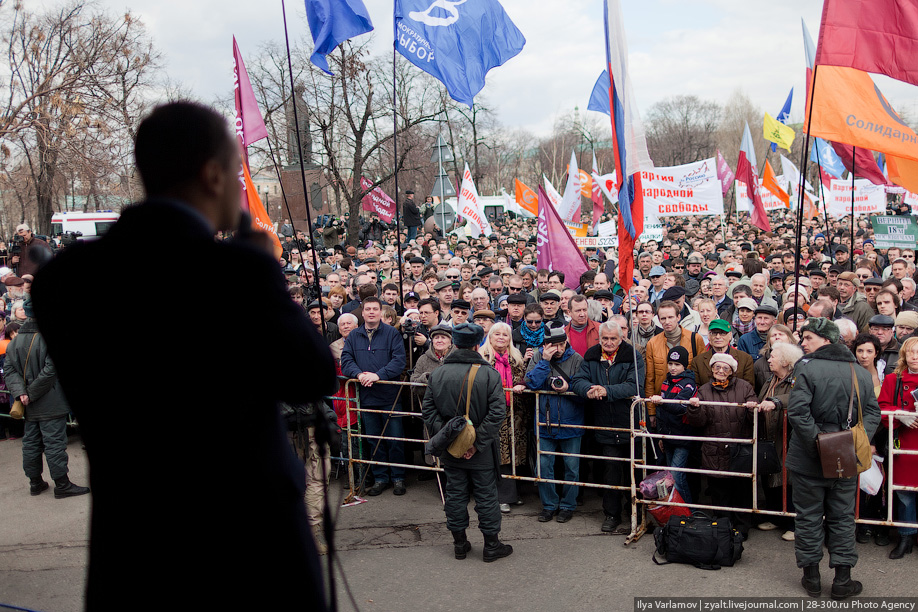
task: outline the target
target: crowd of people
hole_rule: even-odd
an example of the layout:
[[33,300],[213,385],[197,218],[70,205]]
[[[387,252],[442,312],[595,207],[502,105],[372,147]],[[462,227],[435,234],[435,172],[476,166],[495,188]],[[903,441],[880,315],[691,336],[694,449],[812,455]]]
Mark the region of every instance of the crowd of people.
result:
[[[538,473],[542,479],[623,485],[631,437],[621,432],[579,429],[584,426],[641,427],[630,415],[632,397],[647,398],[647,430],[667,436],[750,437],[757,418],[760,437],[786,449],[795,432],[795,417],[790,414],[796,372],[802,363],[815,362],[804,331],[819,323],[814,338],[833,338],[834,359],[851,359],[882,410],[917,412],[913,392],[918,374],[918,306],[914,249],[876,249],[869,220],[804,221],[801,251],[796,250],[795,220],[791,214],[772,217],[773,230],[765,233],[746,222],[708,218],[671,219],[662,238],[638,244],[633,286],[625,293],[620,284],[615,250],[585,249],[589,269],[573,282],[563,272],[537,268],[534,221],[510,216],[493,219],[494,235],[472,238],[459,231],[442,236],[437,229],[413,237],[388,229],[355,245],[327,242],[314,252],[308,240],[286,240],[285,267],[291,292],[334,348],[342,377],[360,380],[362,407],[378,410],[360,417],[368,441],[349,450],[383,463],[422,464],[420,448],[387,439],[377,444],[373,436],[422,438],[426,435],[410,419],[384,418],[386,409],[415,410],[424,388],[400,394],[395,386],[372,386],[376,379],[425,383],[452,351],[450,327],[470,322],[485,330],[478,352],[501,378],[509,411],[498,429],[500,473]],[[730,445],[665,438],[657,444],[668,466],[719,471],[704,478],[692,473],[675,472],[676,489],[684,501],[751,508],[750,480],[730,475]],[[583,502],[583,487],[539,483],[540,521],[567,522]],[[904,416],[878,424],[871,433],[876,452],[889,468],[888,425],[893,423],[895,444],[904,449],[918,449],[915,417]],[[796,499],[790,471],[785,484],[780,470],[762,477],[765,510],[794,512]],[[360,480],[367,495],[376,496],[391,486],[397,496],[407,493],[406,472],[402,467],[376,465]],[[731,513],[740,533],[781,528],[785,541],[800,539],[793,518]],[[602,532],[623,533],[631,503],[617,490],[604,489]],[[497,483],[500,511],[507,514],[521,501],[518,480],[503,478]],[[862,493],[861,518],[886,520],[885,489],[871,496]],[[915,524],[915,493],[896,490],[894,520]],[[918,466],[912,457],[896,456],[895,485],[918,485]],[[895,560],[912,551],[916,529],[902,526],[889,556]],[[857,541],[890,546],[889,528],[858,526]],[[339,426],[356,428],[355,414],[346,423],[343,399],[336,402]],[[528,390],[561,392],[540,398],[538,412]],[[580,459],[577,454],[605,456],[607,461]],[[313,252],[318,261],[319,283],[314,282]],[[730,402],[734,408],[717,407],[704,402]],[[399,266],[397,240],[404,264]]]
[[[798,251],[794,216],[772,213],[772,231],[761,231],[745,221],[695,217],[669,219],[661,239],[638,242],[632,286],[621,287],[616,250],[584,249],[588,270],[573,280],[562,271],[538,268],[534,220],[510,216],[492,218],[493,235],[472,238],[461,228],[446,235],[424,222],[429,203],[419,208],[410,192],[403,204],[405,227],[391,228],[372,215],[350,241],[342,219],[326,218],[306,232],[284,231],[282,264],[288,294],[329,348],[341,385],[325,407],[313,401],[341,433],[358,433],[336,453],[373,462],[356,466],[358,493],[377,497],[390,488],[396,496],[409,493],[409,476],[429,477],[436,459],[405,439],[426,439],[443,427],[444,411],[461,410],[463,376],[469,377],[467,399],[475,381],[490,393],[467,412],[481,429],[481,440],[464,455],[446,461],[448,523],[456,538],[456,558],[464,558],[470,546],[466,538],[468,490],[490,485],[471,467],[493,465],[495,474],[538,474],[539,522],[568,522],[583,503],[585,482],[619,487],[627,483],[632,429],[647,429],[660,460],[674,469],[675,491],[686,504],[709,503],[733,509],[751,508],[751,482],[735,474],[730,447],[716,438],[749,438],[754,428],[786,457],[787,483],[781,468],[762,474],[765,509],[798,513],[796,519],[725,510],[739,531],[782,529],[784,540],[793,541],[807,593],[817,593],[826,519],[831,565],[837,569],[832,596],[845,597],[861,590],[849,573],[858,556],[852,540],[890,547],[891,560],[912,553],[917,529],[855,526],[856,479],[826,479],[816,467],[815,434],[845,428],[844,410],[856,404],[876,454],[897,486],[918,487],[918,458],[901,454],[890,462],[889,427],[897,449],[918,450],[918,305],[914,249],[876,248],[869,220],[805,220]],[[23,382],[22,347],[16,334],[35,334],[30,296],[33,271],[24,271],[0,268],[4,327],[1,347],[16,346],[16,358],[4,364],[5,383],[14,397],[29,397]],[[509,555],[513,549],[498,540],[500,517],[523,503],[522,486],[515,478],[494,478],[494,492],[476,489],[487,562]],[[328,477],[328,439],[306,444],[320,429],[312,419],[306,438],[290,438],[307,463],[307,478],[314,483]],[[601,532],[624,535],[632,504],[620,489],[603,488]],[[870,495],[861,492],[860,517],[886,521],[885,488]],[[895,490],[894,520],[916,524],[916,492]],[[307,503],[312,528],[321,549],[321,504]],[[229,215],[193,232],[199,249],[207,229],[233,227]],[[48,487],[23,459],[35,495]],[[392,416],[393,409],[420,413],[424,405],[424,421]],[[63,496],[87,492],[64,480],[57,482]],[[645,400],[646,418],[630,409],[634,396]],[[139,209],[164,214],[170,207],[155,203]],[[301,412],[295,401],[285,411],[288,422]],[[359,393],[361,414],[348,410]],[[218,189],[212,197],[225,204],[230,198]],[[702,443],[683,439],[688,435],[710,438]],[[710,470],[706,476],[679,468]],[[306,486],[316,496],[324,488]]]

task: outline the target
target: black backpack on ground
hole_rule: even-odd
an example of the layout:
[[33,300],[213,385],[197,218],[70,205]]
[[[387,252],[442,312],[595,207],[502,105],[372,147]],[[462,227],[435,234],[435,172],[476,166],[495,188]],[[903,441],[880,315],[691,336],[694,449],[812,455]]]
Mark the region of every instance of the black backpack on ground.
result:
[[[701,569],[718,570],[723,566],[733,566],[741,557],[743,550],[743,536],[733,528],[731,520],[726,517],[712,518],[701,512],[696,512],[689,516],[671,516],[666,525],[658,528],[654,533],[655,549],[652,559],[658,565],[669,563],[681,563],[690,564]],[[658,561],[658,556],[665,558],[665,562]]]

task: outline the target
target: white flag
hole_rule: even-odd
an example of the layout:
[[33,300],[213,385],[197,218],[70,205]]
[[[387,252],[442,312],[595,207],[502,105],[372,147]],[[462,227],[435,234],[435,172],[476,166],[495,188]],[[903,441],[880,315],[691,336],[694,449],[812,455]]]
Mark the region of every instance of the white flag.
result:
[[[788,180],[792,185],[792,190],[794,195],[798,194],[798,189],[801,178],[800,172],[793,162],[783,155],[781,155],[782,172],[786,180]],[[813,193],[814,190],[811,184],[807,181],[805,181],[805,189]]]
[[568,170],[568,179],[560,207],[556,207],[562,220],[569,221],[580,222],[579,215],[581,204],[581,187],[580,176],[576,158],[573,150]]
[[557,212],[559,211],[562,203],[562,197],[558,191],[553,186],[545,175],[543,173],[543,181],[546,194]]
[[592,176],[594,183],[598,184],[604,195],[615,205],[618,201],[618,195],[616,175],[616,171],[614,169],[613,172],[605,175],[601,176],[594,172]]
[[487,219],[481,206],[480,199],[475,186],[467,163],[466,163],[457,204],[458,214],[468,220],[472,231],[472,237],[478,237],[483,234],[489,236],[493,233],[490,224]]

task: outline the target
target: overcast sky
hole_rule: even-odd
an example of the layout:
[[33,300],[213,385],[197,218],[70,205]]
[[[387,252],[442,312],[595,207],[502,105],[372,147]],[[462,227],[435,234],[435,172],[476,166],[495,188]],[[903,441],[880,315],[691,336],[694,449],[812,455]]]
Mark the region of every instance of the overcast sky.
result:
[[[765,111],[776,115],[792,86],[795,92],[791,121],[802,122],[804,102],[804,56],[800,21],[803,17],[816,40],[822,5],[821,0],[772,0],[765,2],[726,0],[622,0],[633,87],[642,115],[653,103],[672,95],[689,94],[723,103],[739,88]],[[548,132],[557,116],[571,112],[576,105],[584,113],[592,87],[605,62],[601,0],[502,0],[504,8],[528,40],[521,54],[490,72],[483,95],[505,126],[526,128],[542,135]],[[231,42],[235,34],[245,59],[267,41],[284,42],[280,0],[242,2],[221,0],[99,0],[115,14],[130,10],[144,21],[165,58],[165,68],[172,80],[180,82],[208,102],[230,93],[232,85]],[[365,0],[375,26],[374,45],[380,53],[391,53],[392,0]],[[880,76],[875,80],[897,110],[918,115],[916,88]],[[289,0],[286,5],[291,40],[309,36],[303,1]]]

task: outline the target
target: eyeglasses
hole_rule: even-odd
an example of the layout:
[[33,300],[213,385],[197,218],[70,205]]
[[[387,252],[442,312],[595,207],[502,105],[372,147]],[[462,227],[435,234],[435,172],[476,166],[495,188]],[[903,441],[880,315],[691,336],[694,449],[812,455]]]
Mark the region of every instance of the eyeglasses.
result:
[[528,325],[539,325],[542,323],[542,319],[536,319],[538,320],[532,319],[526,319],[527,326]]
[[447,274],[445,278],[449,280],[456,280],[460,278],[460,276],[448,275]]
[[880,291],[880,287],[874,286],[865,286],[865,289],[864,287],[865,292],[878,292]]
[[680,270],[685,268],[685,266],[674,265],[673,268],[674,269]]
[[714,364],[716,365],[712,366],[712,371],[718,371],[725,372],[732,371],[732,368],[730,366],[723,364]]
[[509,291],[518,292],[520,292],[524,289],[521,287],[514,287],[510,286],[512,287],[508,287]]

